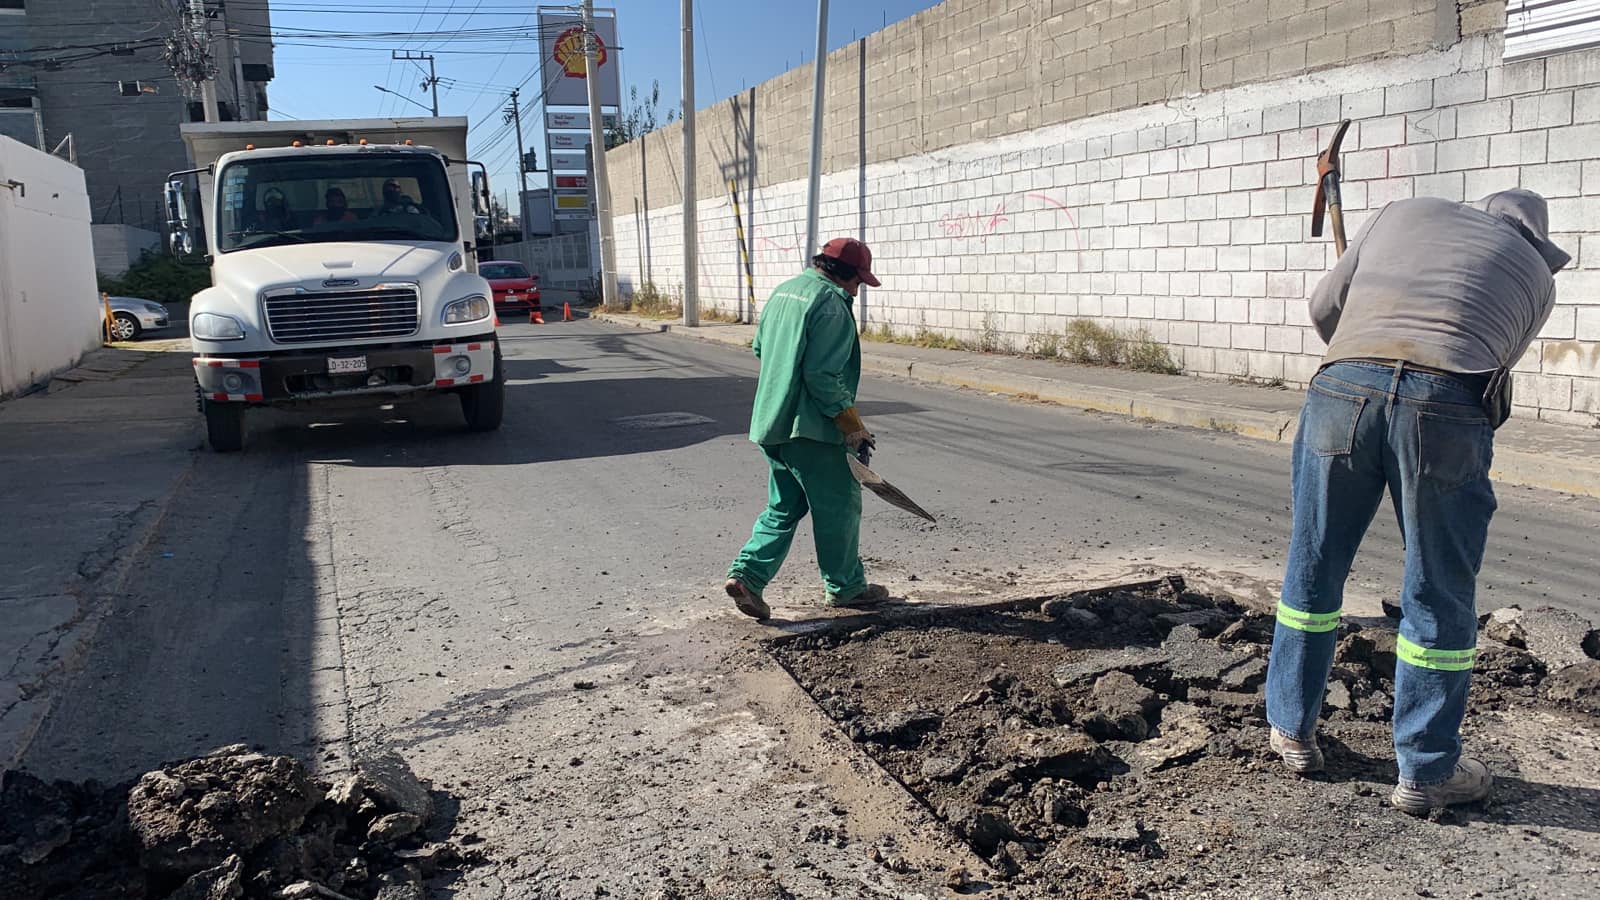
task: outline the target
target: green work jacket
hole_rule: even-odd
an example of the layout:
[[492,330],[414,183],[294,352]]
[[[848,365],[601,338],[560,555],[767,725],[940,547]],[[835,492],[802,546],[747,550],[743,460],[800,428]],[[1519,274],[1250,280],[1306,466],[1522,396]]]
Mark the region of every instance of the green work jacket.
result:
[[850,294],[813,267],[780,285],[762,309],[752,348],[762,364],[751,420],[750,440],[761,445],[782,444],[799,438],[842,445],[843,437],[832,419],[854,405],[860,379],[861,354]]

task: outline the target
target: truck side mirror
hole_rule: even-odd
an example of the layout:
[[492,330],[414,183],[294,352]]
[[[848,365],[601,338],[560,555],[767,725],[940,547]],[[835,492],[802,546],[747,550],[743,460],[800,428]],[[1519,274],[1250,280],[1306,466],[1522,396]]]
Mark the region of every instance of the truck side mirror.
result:
[[194,249],[193,227],[190,220],[185,181],[179,177],[167,182],[164,193],[167,213],[168,249],[172,255],[180,257],[192,256]]

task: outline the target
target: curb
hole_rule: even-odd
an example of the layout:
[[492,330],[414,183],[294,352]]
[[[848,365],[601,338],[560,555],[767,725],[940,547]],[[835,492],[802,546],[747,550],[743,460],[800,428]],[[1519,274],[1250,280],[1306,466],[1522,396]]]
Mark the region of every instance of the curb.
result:
[[[1230,406],[1154,396],[1144,393],[1003,372],[974,363],[954,365],[875,358],[863,352],[862,371],[905,378],[924,383],[966,388],[1005,395],[1020,399],[1040,400],[1071,408],[1222,432],[1274,443],[1292,442],[1298,418]],[[1600,460],[1585,456],[1545,454],[1503,446],[1496,447],[1491,477],[1499,484],[1539,488],[1600,499]],[[721,336],[715,330],[689,329],[671,322],[650,322],[595,313],[593,319],[617,325],[743,348],[746,343]]]

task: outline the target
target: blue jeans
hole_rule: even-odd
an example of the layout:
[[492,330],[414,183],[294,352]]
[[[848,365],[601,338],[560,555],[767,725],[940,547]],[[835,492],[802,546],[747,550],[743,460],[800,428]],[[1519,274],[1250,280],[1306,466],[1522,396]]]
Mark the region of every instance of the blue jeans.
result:
[[1406,544],[1393,724],[1395,750],[1402,784],[1429,785],[1449,779],[1460,756],[1459,728],[1465,712],[1477,631],[1474,587],[1496,503],[1489,476],[1494,434],[1482,410],[1480,394],[1469,380],[1376,363],[1342,362],[1328,366],[1312,380],[1294,444],[1292,536],[1267,679],[1267,713],[1272,727],[1288,737],[1306,740],[1314,736],[1334,652],[1344,587],[1357,549],[1388,487]]

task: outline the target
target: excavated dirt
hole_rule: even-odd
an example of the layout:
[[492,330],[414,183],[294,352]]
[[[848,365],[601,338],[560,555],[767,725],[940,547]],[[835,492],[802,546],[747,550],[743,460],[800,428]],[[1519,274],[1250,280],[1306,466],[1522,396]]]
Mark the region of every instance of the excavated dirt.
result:
[[355,774],[331,783],[315,780],[297,759],[258,753],[240,744],[147,773],[133,783],[109,787],[95,783],[45,782],[17,770],[4,772],[0,782],[0,894],[11,900],[88,900],[94,898],[197,900],[307,900],[423,900],[429,886],[447,883],[460,868],[476,860],[474,853],[434,839],[451,826],[435,814],[435,798],[397,755],[385,754],[361,761]]
[[1415,820],[1386,806],[1395,775],[1389,728],[1395,663],[1393,630],[1343,625],[1321,729],[1329,769],[1311,779],[1288,776],[1268,751],[1263,695],[1272,618],[1186,589],[1179,579],[1061,598],[1017,610],[946,613],[871,624],[852,632],[815,634],[775,643],[772,650],[825,713],[992,866],[992,872],[946,872],[951,890],[1003,896],[1327,896],[1583,896],[1600,872],[1600,726],[1593,627],[1550,610],[1500,612],[1486,624],[1465,734],[1468,751],[1487,759],[1500,777],[1490,802]]

